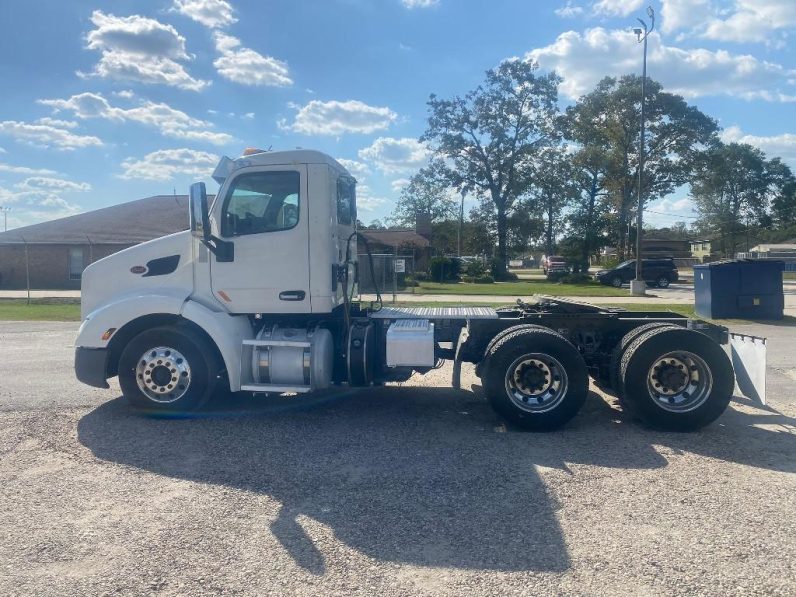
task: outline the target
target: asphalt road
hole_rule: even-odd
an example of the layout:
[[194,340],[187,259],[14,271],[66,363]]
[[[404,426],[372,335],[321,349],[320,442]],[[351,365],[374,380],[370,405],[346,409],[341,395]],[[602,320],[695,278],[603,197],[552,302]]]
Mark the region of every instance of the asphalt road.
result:
[[0,595],[190,594],[263,595],[506,595],[513,594],[696,595],[792,595],[796,590],[796,401],[790,388],[796,379],[796,327],[750,326],[743,329],[769,336],[771,406],[759,409],[741,398],[710,428],[695,434],[654,433],[623,417],[613,398],[592,393],[583,411],[562,431],[534,435],[507,430],[486,405],[472,371],[465,371],[466,391],[447,389],[449,369],[409,384],[323,399],[235,399],[198,419],[155,420],[132,416],[118,398],[118,387],[105,391],[81,387],[70,373],[75,323],[0,323]]

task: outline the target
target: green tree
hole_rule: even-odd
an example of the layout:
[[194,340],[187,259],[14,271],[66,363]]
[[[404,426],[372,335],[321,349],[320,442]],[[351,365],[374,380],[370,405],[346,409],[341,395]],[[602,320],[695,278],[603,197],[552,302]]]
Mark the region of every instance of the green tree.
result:
[[544,245],[546,254],[551,255],[555,253],[555,240],[558,233],[562,231],[564,226],[563,211],[576,197],[578,193],[578,186],[574,179],[575,174],[570,157],[562,146],[550,146],[542,149],[534,162],[533,181],[526,205],[529,211],[541,212],[544,219]]
[[451,196],[451,190],[447,170],[442,162],[438,160],[432,160],[429,165],[416,173],[402,191],[390,218],[390,223],[399,226],[411,227],[415,225],[417,213],[429,214],[432,224],[454,218],[458,215],[458,202]]
[[717,142],[705,152],[697,162],[697,168],[691,188],[700,218],[699,228],[720,234],[725,255],[733,255],[737,249],[739,234],[746,232],[753,221],[765,227],[771,223],[769,209],[774,205],[779,219],[786,215],[784,197],[793,192],[793,176],[789,168],[778,159],[767,160],[765,154],[759,149],[747,144]]
[[490,198],[494,206],[500,277],[505,276],[507,256],[507,221],[517,199],[527,192],[533,179],[533,159],[541,148],[550,144],[556,136],[557,97],[560,78],[554,73],[537,75],[537,65],[513,59],[487,72],[484,83],[464,96],[443,100],[434,95],[430,96],[428,126],[420,141],[428,143],[435,155],[446,160],[447,180],[455,189]]
[[[595,146],[604,148],[608,160],[604,188],[610,195],[616,216],[615,225],[619,256],[623,258],[628,251],[628,220],[638,204],[637,183],[638,179],[641,89],[641,77],[630,75],[619,78],[605,77],[592,92],[580,98],[566,113],[568,125],[564,127],[570,137],[583,147]],[[642,193],[644,203],[665,196],[679,186],[688,182],[692,171],[692,165],[701,148],[714,140],[718,127],[715,121],[694,107],[687,104],[681,96],[664,91],[658,82],[647,80],[646,117],[647,128],[645,170]]]

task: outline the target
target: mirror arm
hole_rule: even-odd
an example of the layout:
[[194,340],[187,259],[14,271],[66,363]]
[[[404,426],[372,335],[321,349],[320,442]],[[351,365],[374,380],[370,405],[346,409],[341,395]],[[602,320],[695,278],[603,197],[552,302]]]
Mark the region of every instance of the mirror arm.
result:
[[204,238],[200,241],[215,255],[218,262],[234,262],[234,243],[230,241],[225,241],[213,235],[208,235],[210,238]]

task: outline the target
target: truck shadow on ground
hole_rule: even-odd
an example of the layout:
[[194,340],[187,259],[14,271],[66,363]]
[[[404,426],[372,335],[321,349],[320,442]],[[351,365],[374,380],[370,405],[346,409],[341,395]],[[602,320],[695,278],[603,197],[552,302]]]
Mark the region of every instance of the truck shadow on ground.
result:
[[[709,429],[696,434],[657,433],[621,419],[621,413],[593,393],[580,415],[560,432],[534,434],[514,432],[498,420],[478,393],[439,388],[385,388],[321,399],[233,397],[229,403],[194,419],[161,420],[132,415],[119,398],[104,404],[84,416],[78,424],[78,440],[98,458],[174,478],[237,488],[271,496],[283,504],[270,529],[300,567],[319,575],[325,571],[324,556],[296,519],[303,514],[328,525],[339,540],[377,560],[422,565],[473,569],[563,571],[569,567],[569,554],[555,513],[560,506],[541,481],[536,466],[554,467],[574,476],[570,464],[588,464],[618,469],[660,468],[668,463],[654,445],[774,470],[794,471],[794,435],[754,427],[756,417],[731,410]],[[771,413],[760,415],[776,426],[795,422]]]

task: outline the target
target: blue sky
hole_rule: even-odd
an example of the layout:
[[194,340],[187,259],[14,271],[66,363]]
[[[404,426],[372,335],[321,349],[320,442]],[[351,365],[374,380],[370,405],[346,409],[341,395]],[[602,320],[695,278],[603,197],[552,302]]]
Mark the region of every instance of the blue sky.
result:
[[[424,130],[427,96],[463,94],[481,81],[485,70],[510,57],[530,58],[562,75],[561,106],[566,106],[605,75],[639,72],[641,53],[630,30],[647,5],[639,0],[575,0],[568,2],[505,0],[76,0],[2,3],[0,13],[5,35],[0,36],[0,76],[5,83],[0,108],[0,206],[8,206],[9,229],[155,194],[185,193],[191,181],[207,180],[220,155],[238,156],[245,146],[320,149],[342,160],[360,180],[360,217],[365,221],[388,216],[404,180],[425,162],[426,150],[416,140]],[[656,32],[650,37],[649,74],[720,121],[725,139],[749,142],[796,165],[796,57],[791,40],[796,24],[794,0],[661,0],[652,3],[658,15]],[[663,225],[693,215],[686,188],[650,206],[649,222]]]

